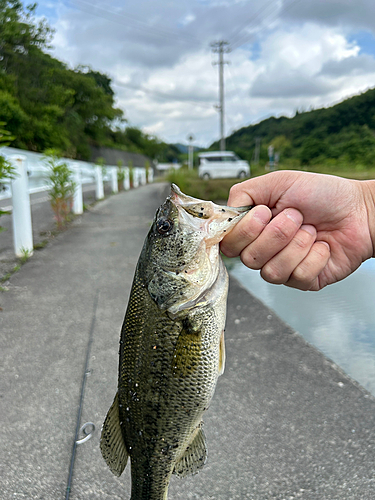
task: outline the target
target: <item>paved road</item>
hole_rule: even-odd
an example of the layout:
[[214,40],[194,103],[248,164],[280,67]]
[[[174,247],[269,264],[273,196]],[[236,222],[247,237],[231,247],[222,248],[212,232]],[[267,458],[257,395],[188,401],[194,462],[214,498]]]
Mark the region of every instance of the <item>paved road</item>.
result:
[[[32,194],[30,197],[30,202],[32,215],[34,244],[40,243],[45,238],[45,234],[54,230],[55,226],[53,212],[50,205],[49,197],[47,192],[42,192],[40,193]],[[13,215],[3,215],[0,220],[1,226],[7,230],[1,234],[0,245],[0,253],[11,250],[13,251],[12,217],[12,216]],[[92,204],[95,200],[95,185],[85,185],[83,191],[84,203],[87,205]],[[4,210],[12,210],[12,199],[5,199],[0,201],[0,208]]]
[[[119,333],[137,259],[155,209],[165,195],[165,184],[155,184],[114,196],[98,204],[29,261],[9,280],[7,292],[0,295],[0,367],[1,373],[0,412],[2,424],[0,431],[0,499],[5,500],[19,498],[45,500],[64,499],[86,353],[96,295],[99,302],[94,317],[93,340],[81,423],[93,420],[98,430],[90,441],[78,447],[71,494],[71,500],[110,500],[128,499],[130,495],[129,466],[120,479],[112,475],[101,458],[99,448],[99,430],[116,390]],[[307,500],[374,500],[375,470],[375,400],[314,348],[294,332],[271,311],[232,280],[229,298],[226,334],[227,360],[225,374],[220,378],[215,396],[205,418],[205,424],[209,453],[208,463],[198,475],[184,479],[172,478],[169,500],[285,500],[301,498]]]

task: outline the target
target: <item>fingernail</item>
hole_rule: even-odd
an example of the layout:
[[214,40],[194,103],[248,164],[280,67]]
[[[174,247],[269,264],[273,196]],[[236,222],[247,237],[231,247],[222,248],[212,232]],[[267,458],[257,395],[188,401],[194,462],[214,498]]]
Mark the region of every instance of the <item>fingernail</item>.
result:
[[316,230],[314,226],[310,225],[302,225],[300,228],[300,229],[305,231],[314,236],[316,235]]
[[330,245],[325,241],[320,240],[315,243],[321,243],[325,245],[329,250],[331,250]]
[[259,221],[264,225],[265,225],[270,221],[271,217],[271,213],[269,209],[265,206],[258,206],[253,209],[250,213],[252,213],[253,217]]
[[302,215],[298,210],[291,208],[290,209],[286,209],[284,212],[286,216],[292,220],[298,225],[299,225],[302,223],[303,219]]

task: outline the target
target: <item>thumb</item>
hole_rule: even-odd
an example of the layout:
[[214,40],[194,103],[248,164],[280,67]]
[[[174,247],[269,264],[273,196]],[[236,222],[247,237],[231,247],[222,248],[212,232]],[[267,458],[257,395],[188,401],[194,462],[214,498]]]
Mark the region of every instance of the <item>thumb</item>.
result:
[[236,207],[250,205],[265,205],[273,209],[280,198],[290,187],[296,180],[298,176],[298,172],[288,171],[279,171],[262,175],[234,185],[230,190],[228,201],[228,206]]

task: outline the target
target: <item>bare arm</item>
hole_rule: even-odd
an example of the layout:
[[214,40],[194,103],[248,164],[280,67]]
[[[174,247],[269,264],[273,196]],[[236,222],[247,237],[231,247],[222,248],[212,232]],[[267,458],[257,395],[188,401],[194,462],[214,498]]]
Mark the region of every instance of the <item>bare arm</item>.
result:
[[222,242],[221,249],[225,255],[232,257],[240,255],[244,264],[253,269],[259,269],[263,278],[271,283],[282,284],[304,290],[317,290],[348,276],[365,260],[375,255],[375,181],[357,181],[313,173],[290,171],[279,171],[246,181],[231,188],[228,204],[234,206],[253,204],[257,205],[235,228]]

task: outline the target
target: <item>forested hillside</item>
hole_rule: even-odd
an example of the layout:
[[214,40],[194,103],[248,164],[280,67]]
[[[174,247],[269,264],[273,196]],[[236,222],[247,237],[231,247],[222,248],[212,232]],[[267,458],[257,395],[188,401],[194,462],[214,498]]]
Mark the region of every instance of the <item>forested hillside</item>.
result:
[[[346,165],[369,166],[375,166],[375,88],[328,108],[324,108],[296,114],[293,118],[282,117],[278,118],[271,117],[255,125],[248,126],[240,129],[227,138],[226,145],[228,150],[234,150],[243,157],[251,161],[254,154],[256,138],[260,138],[261,148],[260,160],[264,162],[268,160],[267,148],[271,143],[280,154],[281,162],[293,165],[305,165],[326,164],[332,167],[336,165],[342,167]],[[218,147],[217,143],[212,145],[213,150]]]
[[142,132],[136,128],[125,126],[125,120],[123,111],[115,107],[111,80],[107,76],[87,67],[68,68],[66,64],[52,57],[48,53],[53,33],[45,21],[35,21],[35,6],[25,7],[19,0],[0,0],[0,122],[6,122],[6,128],[15,138],[11,146],[41,152],[49,148],[59,149],[64,156],[82,159],[90,159],[90,145],[111,147],[145,154],[153,158],[170,161],[178,155],[178,150]]

